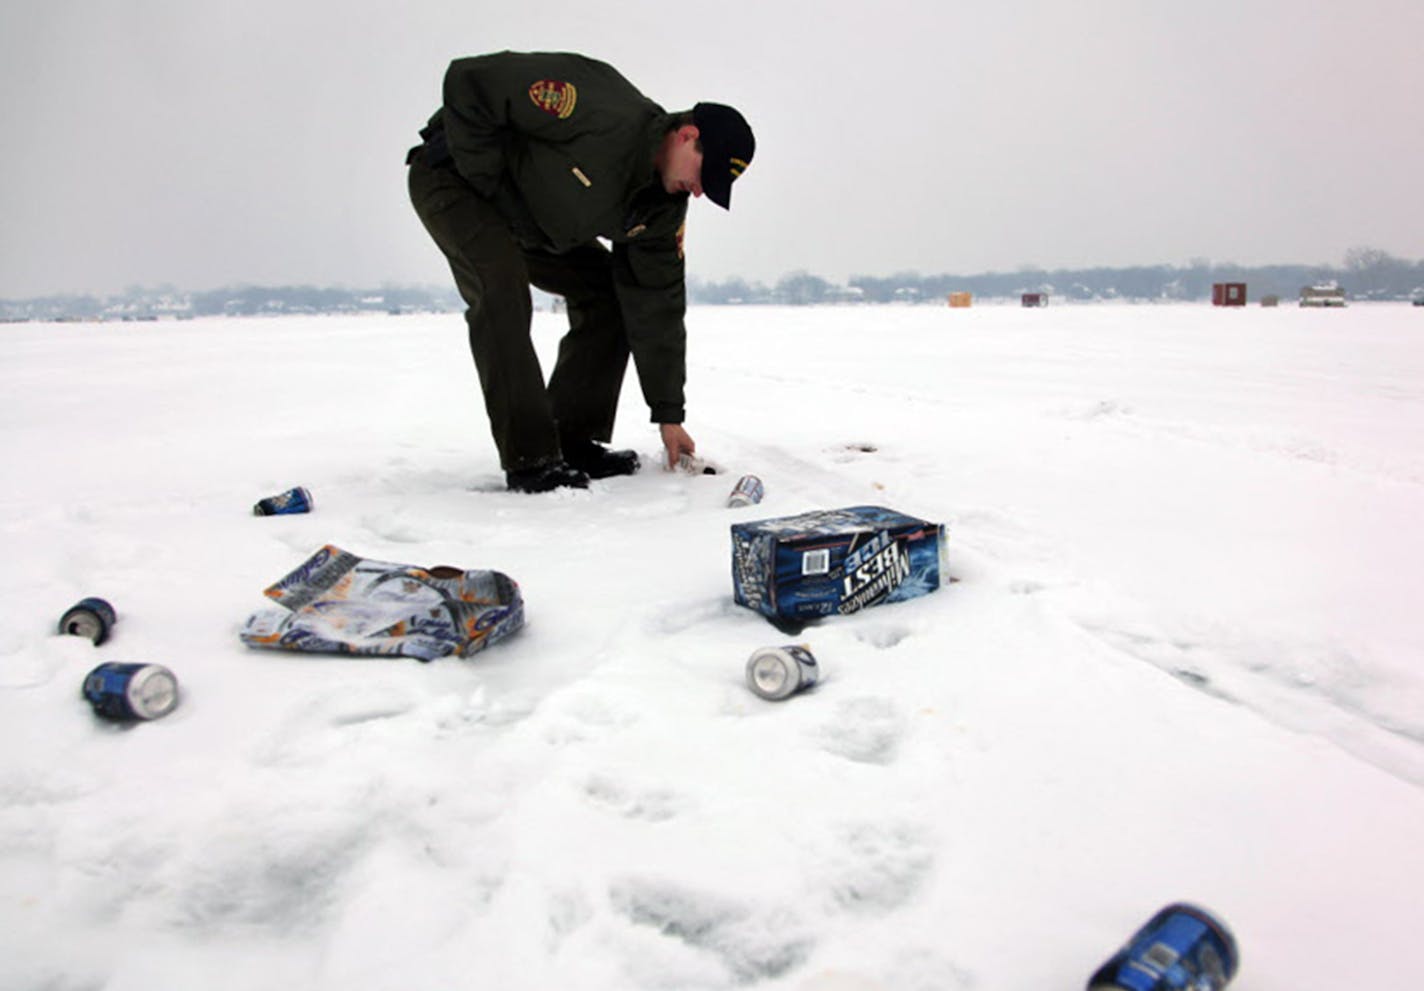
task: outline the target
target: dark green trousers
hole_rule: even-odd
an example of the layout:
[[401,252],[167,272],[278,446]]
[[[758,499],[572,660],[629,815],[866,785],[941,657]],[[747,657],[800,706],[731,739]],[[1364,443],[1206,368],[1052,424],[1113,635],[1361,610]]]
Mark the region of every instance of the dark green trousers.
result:
[[[483,393],[491,430],[504,470],[520,470],[561,456],[562,444],[584,440],[610,441],[629,354],[626,332],[612,277],[611,253],[596,241],[562,254],[521,249],[493,204],[479,197],[453,168],[428,166],[418,154],[409,167],[409,194],[421,221],[447,259],[466,309],[469,342]],[[570,327],[559,346],[556,363],[547,385],[531,340],[531,285],[565,299]]]

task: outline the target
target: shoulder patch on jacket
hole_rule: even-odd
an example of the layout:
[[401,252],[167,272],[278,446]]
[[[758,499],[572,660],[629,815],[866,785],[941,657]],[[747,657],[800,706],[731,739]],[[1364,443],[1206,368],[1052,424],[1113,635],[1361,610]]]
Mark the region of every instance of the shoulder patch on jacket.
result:
[[680,259],[685,258],[685,252],[684,245],[685,237],[686,221],[684,220],[677,229],[675,237],[676,237],[677,252]]
[[529,87],[529,97],[536,107],[560,119],[567,119],[574,111],[577,100],[577,90],[573,83],[553,80],[538,80]]

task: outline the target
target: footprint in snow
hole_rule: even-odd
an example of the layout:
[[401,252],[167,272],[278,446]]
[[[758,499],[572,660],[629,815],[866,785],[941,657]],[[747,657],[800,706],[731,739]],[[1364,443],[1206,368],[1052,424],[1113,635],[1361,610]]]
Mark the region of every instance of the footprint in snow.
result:
[[427,527],[402,520],[398,517],[383,518],[372,516],[368,516],[361,519],[361,526],[377,539],[396,544],[419,544],[435,539],[436,535]]
[[682,796],[670,789],[661,787],[640,788],[608,775],[593,774],[583,784],[583,794],[591,804],[629,819],[653,822],[662,822],[676,817],[683,809],[686,803]]
[[609,892],[613,908],[635,925],[652,927],[664,936],[715,957],[737,983],[748,984],[779,977],[805,962],[815,944],[805,926],[789,910],[746,904],[712,892],[701,891],[660,880],[628,879],[615,883]]
[[253,759],[260,765],[273,766],[297,764],[320,759],[350,744],[354,734],[363,733],[366,726],[400,718],[416,708],[416,700],[390,683],[347,689],[340,693],[319,695],[294,704],[278,730],[254,752]]
[[875,624],[856,629],[852,633],[858,641],[879,649],[888,649],[896,646],[909,637],[913,636],[917,631],[908,626],[892,624]]
[[662,606],[646,620],[646,626],[650,632],[667,635],[679,633],[699,624],[720,620],[726,617],[742,615],[745,611],[734,603],[730,597],[722,595],[714,598],[687,600]]
[[823,750],[856,762],[883,765],[888,765],[896,759],[906,728],[906,721],[900,708],[892,699],[869,696],[845,700],[838,703],[830,719],[814,730],[814,737]]
[[923,829],[912,823],[875,820],[845,824],[835,831],[836,847],[828,852],[822,870],[818,871],[832,903],[840,909],[858,914],[878,914],[893,911],[908,902],[922,886],[934,866],[934,850]]
[[554,746],[568,746],[603,738],[632,726],[642,718],[639,713],[609,698],[586,692],[561,699],[547,710],[547,720],[541,731],[545,741]]
[[284,934],[319,930],[336,904],[348,875],[366,853],[370,839],[366,825],[328,815],[315,815],[258,804],[250,808],[232,808],[230,829],[214,829],[164,865],[158,880],[172,892],[170,904],[161,907],[171,928],[207,932],[235,929],[259,933]]

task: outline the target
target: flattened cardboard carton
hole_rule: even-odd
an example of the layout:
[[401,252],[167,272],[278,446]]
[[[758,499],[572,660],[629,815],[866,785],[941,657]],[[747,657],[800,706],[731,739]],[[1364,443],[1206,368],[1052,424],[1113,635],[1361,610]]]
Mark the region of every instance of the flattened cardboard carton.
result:
[[284,608],[261,610],[250,616],[239,636],[249,647],[340,654],[407,656],[426,661],[449,655],[467,656],[504,638],[524,625],[524,605],[517,582],[500,572],[485,570],[464,571],[451,567],[426,568],[365,559],[328,544],[263,593]]
[[946,579],[944,559],[945,530],[942,524],[932,523],[879,506],[857,506],[735,524],[731,526],[734,601],[774,619],[806,618],[851,613],[867,607],[909,599],[935,591]]

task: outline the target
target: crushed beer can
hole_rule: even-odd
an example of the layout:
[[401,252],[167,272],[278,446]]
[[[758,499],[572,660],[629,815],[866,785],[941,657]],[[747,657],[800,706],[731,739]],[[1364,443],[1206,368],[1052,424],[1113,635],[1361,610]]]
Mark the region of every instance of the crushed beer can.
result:
[[759,648],[752,654],[746,665],[746,679],[750,690],[765,700],[780,701],[798,692],[812,687],[819,681],[819,664],[807,646],[803,644]]
[[116,721],[152,720],[166,715],[176,707],[178,700],[178,680],[168,668],[156,664],[108,662],[97,667],[87,675],[83,683],[82,694],[97,715]]
[[106,641],[116,620],[116,614],[111,604],[102,598],[86,596],[63,614],[58,625],[58,633],[65,635],[76,635],[88,638],[97,646]]
[[253,513],[257,516],[269,516],[308,513],[312,509],[313,501],[309,490],[304,487],[295,487],[284,492],[259,500],[254,506]]
[[1088,984],[1088,991],[1218,991],[1226,987],[1238,968],[1239,956],[1235,939],[1224,923],[1208,911],[1186,903],[1174,903],[1160,910],[1133,936],[1123,948],[1094,973]]
[[740,507],[760,503],[764,497],[765,491],[763,482],[755,475],[744,475],[738,481],[728,497],[727,504],[729,508]]
[[734,602],[760,612],[774,622],[846,614],[873,606],[902,601],[936,591],[946,579],[944,526],[877,506],[858,506],[734,524],[731,531]]

